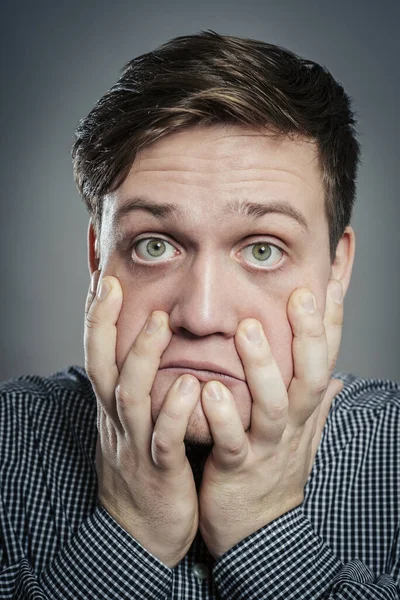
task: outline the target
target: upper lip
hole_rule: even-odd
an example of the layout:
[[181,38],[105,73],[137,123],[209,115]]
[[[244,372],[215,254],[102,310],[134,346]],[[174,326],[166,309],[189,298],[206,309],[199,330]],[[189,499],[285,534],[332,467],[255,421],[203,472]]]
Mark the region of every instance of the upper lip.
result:
[[184,368],[199,370],[205,370],[223,374],[239,380],[243,381],[245,380],[239,377],[230,371],[230,370],[211,362],[198,360],[199,361],[192,361],[184,359],[178,360],[170,361],[163,365],[161,368],[177,367]]

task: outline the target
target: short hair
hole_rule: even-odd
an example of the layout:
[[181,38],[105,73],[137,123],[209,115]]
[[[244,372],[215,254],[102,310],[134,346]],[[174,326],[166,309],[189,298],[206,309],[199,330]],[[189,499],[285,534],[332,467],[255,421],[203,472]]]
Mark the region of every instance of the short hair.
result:
[[357,170],[360,158],[360,148],[356,138],[355,121],[350,98],[325,67],[301,57],[282,47],[252,39],[222,35],[210,30],[191,35],[176,37],[153,51],[139,56],[126,64],[118,81],[96,104],[87,117],[78,124],[72,149],[75,182],[93,220],[96,231],[100,235],[104,196],[118,188],[126,177],[139,150],[169,134],[194,126],[221,124],[234,124],[264,129],[273,135],[304,137],[316,143],[325,196],[324,205],[329,231],[330,258],[333,263],[338,243],[351,219],[355,199]]

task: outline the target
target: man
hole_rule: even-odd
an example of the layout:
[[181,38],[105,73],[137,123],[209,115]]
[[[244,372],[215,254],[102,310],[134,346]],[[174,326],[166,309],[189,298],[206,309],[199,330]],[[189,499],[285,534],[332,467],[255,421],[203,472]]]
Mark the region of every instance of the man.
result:
[[78,127],[73,152],[76,181],[91,215],[88,234],[89,269],[93,278],[86,305],[85,368],[72,367],[48,377],[24,376],[2,385],[1,598],[238,598],[400,598],[399,465],[398,437],[400,392],[397,382],[362,379],[335,371],[343,320],[343,298],[349,286],[355,251],[355,233],[350,225],[359,152],[348,96],[324,68],[275,46],[208,32],[176,39],[128,64],[116,85],[104,96]]

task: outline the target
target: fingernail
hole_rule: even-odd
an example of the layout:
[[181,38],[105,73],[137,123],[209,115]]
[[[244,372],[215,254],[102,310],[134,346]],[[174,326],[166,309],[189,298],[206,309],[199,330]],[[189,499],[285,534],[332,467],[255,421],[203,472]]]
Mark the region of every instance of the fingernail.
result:
[[222,400],[223,396],[223,391],[221,385],[217,382],[211,382],[207,387],[206,389],[209,396],[215,400]]
[[99,300],[101,300],[105,299],[109,292],[111,288],[110,284],[106,281],[102,280],[100,284],[100,286],[97,292],[97,296]]
[[331,299],[338,304],[341,304],[343,299],[343,288],[341,282],[338,280],[333,280],[330,284],[329,291]]
[[179,386],[179,390],[184,394],[188,394],[194,391],[195,384],[195,380],[192,377],[184,376],[180,378]]
[[98,281],[100,273],[100,270],[97,270],[92,273],[90,287],[90,292],[93,294],[97,293],[96,292]]
[[161,324],[159,319],[153,314],[151,314],[147,321],[147,323],[145,329],[146,333],[151,334],[155,332],[160,328]]
[[245,330],[245,334],[247,338],[250,342],[260,344],[262,341],[262,336],[261,331],[259,325],[254,324],[250,324]]
[[309,313],[314,313],[316,309],[316,303],[314,295],[310,293],[306,293],[308,294],[304,294],[301,298],[301,303],[305,311]]

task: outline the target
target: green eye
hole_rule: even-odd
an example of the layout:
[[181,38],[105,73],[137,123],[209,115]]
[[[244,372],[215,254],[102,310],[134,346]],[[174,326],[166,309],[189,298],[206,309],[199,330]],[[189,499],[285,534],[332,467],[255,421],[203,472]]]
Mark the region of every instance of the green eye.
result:
[[146,250],[148,251],[150,255],[154,257],[158,257],[162,255],[165,250],[165,244],[163,240],[150,240],[146,246]]
[[262,244],[258,243],[253,245],[252,255],[257,259],[264,261],[268,259],[271,255],[272,253],[271,246],[267,244],[263,243]]
[[[263,262],[268,264],[266,266],[272,267],[276,265],[280,260],[282,256],[283,252],[280,248],[272,244],[265,242],[258,242],[249,245],[242,250],[242,252],[244,255],[245,259],[253,264],[257,264],[263,266]],[[275,257],[273,256],[275,253]]]
[[[134,250],[137,254],[141,260],[144,260],[148,262],[153,262],[160,257],[165,258],[170,258],[174,255],[176,250],[170,243],[165,240],[161,238],[145,238],[138,241],[134,246]],[[170,251],[168,255],[168,250]]]
[[[157,262],[161,263],[164,261],[158,261],[159,258],[168,259],[172,258],[180,252],[168,241],[161,238],[143,238],[134,244],[133,248],[133,252],[138,256],[140,260],[148,263]],[[254,265],[272,267],[276,265],[281,259],[283,252],[280,248],[264,241],[251,244],[245,247],[241,252],[247,261]],[[134,255],[132,252],[132,261],[137,262]]]

